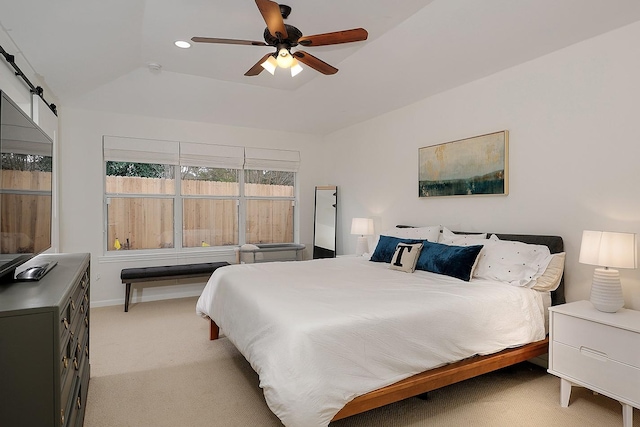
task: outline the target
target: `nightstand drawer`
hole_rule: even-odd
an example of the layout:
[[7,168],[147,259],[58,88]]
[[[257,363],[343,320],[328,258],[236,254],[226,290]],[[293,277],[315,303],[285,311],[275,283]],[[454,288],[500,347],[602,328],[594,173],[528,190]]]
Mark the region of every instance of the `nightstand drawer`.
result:
[[[612,360],[603,352],[597,352],[587,348],[576,348],[554,341],[550,365],[554,367],[552,373],[557,373],[570,381],[575,380],[577,384],[582,385],[595,391],[601,392],[622,401],[630,401],[637,408],[640,404],[640,369]],[[614,332],[609,327],[608,332]]]
[[558,313],[553,313],[553,323],[552,340],[556,343],[562,343],[574,348],[578,351],[583,348],[606,354],[609,359],[624,363],[640,369],[640,334],[633,331],[612,327],[608,325]]

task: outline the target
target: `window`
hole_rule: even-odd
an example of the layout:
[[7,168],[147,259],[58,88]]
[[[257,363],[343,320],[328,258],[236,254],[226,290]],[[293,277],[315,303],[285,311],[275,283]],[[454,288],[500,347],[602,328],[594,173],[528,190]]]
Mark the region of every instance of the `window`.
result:
[[107,198],[107,234],[108,250],[170,248],[174,248],[174,235],[173,231],[174,217],[174,202],[175,186],[174,165],[160,164],[106,161],[106,173],[105,190]]
[[246,243],[277,243],[294,242],[294,225],[296,198],[295,182],[299,159],[299,152],[164,141],[154,141],[104,136],[105,177],[106,251],[231,246]]
[[240,193],[239,178],[242,171],[237,169],[230,169],[184,166],[181,169],[181,188],[183,211],[182,219],[183,227],[183,247],[238,245],[239,239],[239,226],[238,203]]
[[286,171],[252,170],[244,170],[245,177],[244,192],[246,199],[246,243],[290,243],[294,241],[293,228],[295,173]]

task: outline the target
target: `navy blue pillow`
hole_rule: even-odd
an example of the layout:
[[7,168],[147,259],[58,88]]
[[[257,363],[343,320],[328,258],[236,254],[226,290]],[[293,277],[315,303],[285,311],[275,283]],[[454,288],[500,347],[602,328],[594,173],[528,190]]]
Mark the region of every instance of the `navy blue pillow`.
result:
[[381,262],[390,263],[392,259],[396,249],[398,243],[407,243],[411,244],[416,243],[422,243],[422,240],[418,240],[394,237],[383,235],[381,235],[379,239],[378,243],[369,261],[377,262]]
[[416,265],[416,270],[422,270],[454,277],[466,281],[471,280],[472,269],[481,250],[484,245],[460,246],[454,246],[431,242],[427,241],[423,241],[423,247]]

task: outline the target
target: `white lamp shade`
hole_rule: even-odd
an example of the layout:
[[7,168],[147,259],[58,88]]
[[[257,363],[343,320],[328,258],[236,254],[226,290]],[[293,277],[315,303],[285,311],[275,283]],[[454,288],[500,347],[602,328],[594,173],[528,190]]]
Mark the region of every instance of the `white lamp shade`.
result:
[[293,61],[294,59],[287,49],[283,48],[279,50],[278,55],[276,60],[279,67],[284,68],[289,68],[293,65]]
[[297,59],[294,58],[292,64],[290,68],[292,78],[293,77],[294,77],[302,71],[303,71],[303,68],[302,67],[297,60]]
[[271,74],[274,75],[275,71],[276,67],[277,69],[278,64],[276,60],[273,56],[269,56],[261,65],[263,68]]
[[637,268],[637,242],[635,233],[606,232],[585,230],[583,233],[579,259],[580,263],[606,267],[619,268]]
[[373,219],[367,218],[353,218],[352,223],[351,230],[351,234],[362,235],[360,236],[368,235],[372,235],[374,232],[374,228]]

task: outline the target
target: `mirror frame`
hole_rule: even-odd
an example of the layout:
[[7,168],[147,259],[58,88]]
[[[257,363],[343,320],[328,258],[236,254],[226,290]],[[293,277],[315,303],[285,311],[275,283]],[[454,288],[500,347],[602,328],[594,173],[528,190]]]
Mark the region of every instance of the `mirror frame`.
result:
[[[337,200],[338,196],[337,194],[338,190],[337,186],[315,186],[314,219],[313,253],[313,259],[328,258],[336,258],[337,234],[336,230],[337,224]],[[317,245],[318,233],[319,209],[326,209],[330,206],[319,206],[319,195],[321,195],[325,192],[334,192],[330,197],[333,197],[333,201],[332,205],[334,209],[333,222],[333,249],[320,246]]]

